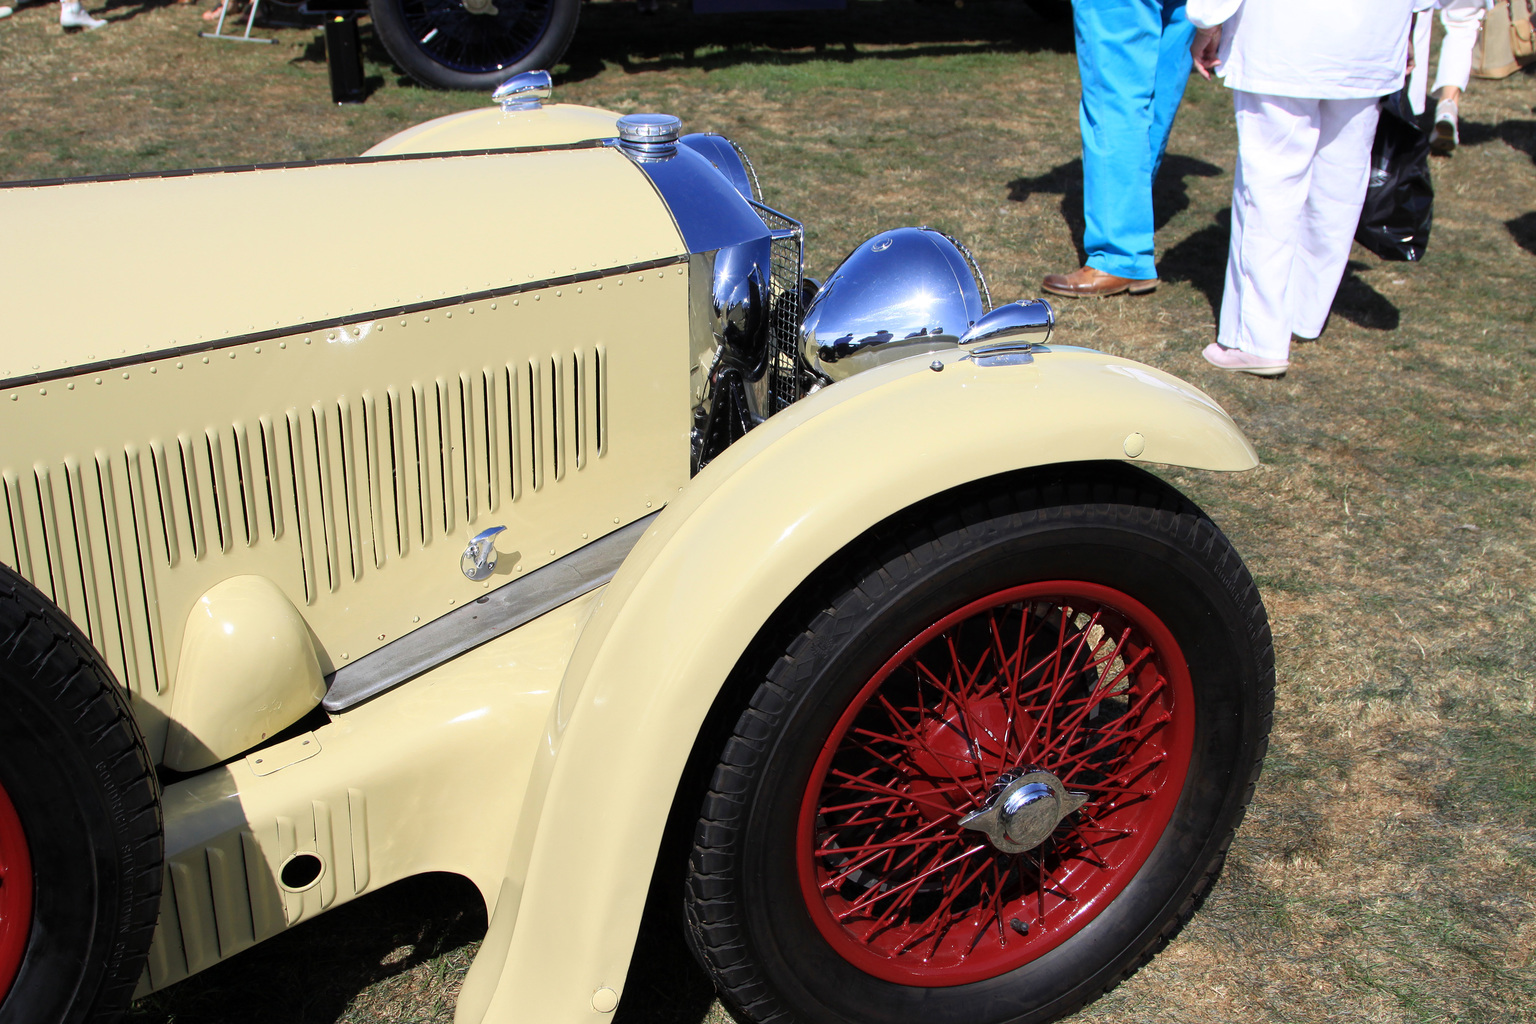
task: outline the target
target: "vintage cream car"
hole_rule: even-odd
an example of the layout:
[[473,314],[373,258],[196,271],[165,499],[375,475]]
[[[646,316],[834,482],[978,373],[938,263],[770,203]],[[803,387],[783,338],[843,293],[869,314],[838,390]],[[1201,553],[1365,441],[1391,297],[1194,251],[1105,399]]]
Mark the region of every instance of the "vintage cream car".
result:
[[[618,1007],[652,878],[679,883],[688,943],[743,1021],[962,1024],[1052,1020],[1117,984],[1170,938],[1211,885],[1252,793],[1269,731],[1274,672],[1266,614],[1250,575],[1212,520],[1138,462],[1231,471],[1255,466],[1255,452],[1216,403],[1184,382],[1136,362],[1048,342],[1050,308],[1032,301],[992,309],[967,250],[929,228],[889,230],[860,245],[822,286],[802,279],[801,226],[759,202],[752,166],[722,137],[680,134],[676,119],[543,104],[548,78],[533,74],[499,90],[502,105],[419,125],[355,159],[0,186],[0,224],[14,253],[0,290],[0,1021],[16,1024],[112,1020],[129,1002],[392,881],[423,872],[460,872],[484,894],[490,925],[456,1007],[460,1024],[601,1024]],[[387,232],[337,211],[420,208],[431,216]],[[186,288],[184,266],[225,268]]]

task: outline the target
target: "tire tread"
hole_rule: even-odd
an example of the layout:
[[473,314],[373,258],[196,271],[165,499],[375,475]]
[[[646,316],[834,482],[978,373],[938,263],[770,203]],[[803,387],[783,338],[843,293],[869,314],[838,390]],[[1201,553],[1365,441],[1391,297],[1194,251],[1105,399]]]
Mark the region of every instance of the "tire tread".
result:
[[69,739],[105,786],[117,850],[122,851],[119,912],[100,948],[106,956],[95,993],[88,998],[84,992],[70,1021],[98,1024],[116,1020],[129,1003],[158,920],[163,858],[163,824],[158,780],[141,733],[125,695],[107,665],[82,632],[56,606],[12,570],[0,564],[0,683],[13,697],[56,710],[63,725],[75,731]]

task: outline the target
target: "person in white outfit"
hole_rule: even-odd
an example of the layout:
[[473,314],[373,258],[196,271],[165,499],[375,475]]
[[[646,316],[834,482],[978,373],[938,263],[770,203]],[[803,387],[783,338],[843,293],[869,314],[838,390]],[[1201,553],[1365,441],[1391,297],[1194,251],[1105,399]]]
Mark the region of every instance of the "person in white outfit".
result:
[[[81,0],[60,0],[60,26],[65,29],[81,29],[89,31],[106,26],[108,21],[91,17],[84,9]],[[0,6],[0,20],[9,17],[20,4]]]
[[1494,0],[1443,0],[1440,19],[1445,31],[1442,39],[1435,79],[1429,92],[1437,98],[1431,149],[1442,154],[1449,154],[1459,143],[1459,100],[1469,82],[1472,54],[1487,11]]
[[1321,334],[1342,277],[1367,187],[1379,99],[1402,88],[1407,67],[1413,0],[1191,0],[1186,13],[1198,29],[1193,46],[1195,68],[1208,79],[1213,69],[1233,92],[1239,147],[1232,204],[1231,239],[1217,339],[1201,353],[1218,368],[1276,377],[1288,369],[1291,335],[1313,340]]

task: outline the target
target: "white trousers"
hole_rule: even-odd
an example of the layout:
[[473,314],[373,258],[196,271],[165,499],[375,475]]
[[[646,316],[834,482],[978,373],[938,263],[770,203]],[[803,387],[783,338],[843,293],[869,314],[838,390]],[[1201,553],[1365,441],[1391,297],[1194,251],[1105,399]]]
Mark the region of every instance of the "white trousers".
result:
[[1410,42],[1414,63],[1407,82],[1408,97],[1412,112],[1417,116],[1425,111],[1428,76],[1429,52],[1433,19],[1431,10],[1421,10],[1416,12],[1416,17]]
[[1221,345],[1271,359],[1288,359],[1292,334],[1311,339],[1321,334],[1344,271],[1366,191],[1378,112],[1377,99],[1306,99],[1233,91],[1239,146],[1232,206],[1230,249],[1217,340]]
[[1440,13],[1440,19],[1445,31],[1441,44],[1435,80],[1430,90],[1431,94],[1438,94],[1446,85],[1465,91],[1470,77],[1472,53],[1485,16],[1485,9],[1479,0],[1473,5],[1446,6]]

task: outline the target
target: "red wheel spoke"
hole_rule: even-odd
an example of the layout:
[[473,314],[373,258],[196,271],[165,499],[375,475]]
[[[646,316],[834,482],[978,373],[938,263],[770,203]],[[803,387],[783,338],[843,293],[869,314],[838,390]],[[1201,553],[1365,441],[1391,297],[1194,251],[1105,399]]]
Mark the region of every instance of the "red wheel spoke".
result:
[[985,842],[971,846],[951,858],[933,866],[927,868],[903,882],[872,897],[868,895],[860,897],[840,916],[845,919],[867,906],[915,886],[935,873],[961,861],[987,848]]
[[[938,907],[913,933],[906,944],[899,951],[916,945],[931,935],[934,939],[933,951],[937,950],[938,945],[942,940],[945,926],[953,921],[954,916],[950,909],[958,897],[983,873],[992,866],[992,861],[988,860],[979,865],[969,874],[947,885],[948,892]],[[931,927],[927,927],[930,922],[934,922]]]
[[[866,809],[883,804],[889,805],[895,802],[897,798],[893,797],[885,797],[845,804],[824,807],[820,810],[822,814],[831,814],[845,811]],[[849,823],[830,823],[828,827],[842,827]],[[913,814],[918,813],[914,810],[904,813]]]
[[824,846],[816,851],[818,856],[839,855],[854,855],[869,851],[895,849],[905,846],[926,845],[951,839],[949,835],[931,836],[921,836],[920,833],[936,826],[939,823],[929,823],[903,837],[889,840],[849,847],[836,846],[832,847]]
[[[1071,763],[1074,771],[1081,767],[1091,755],[1128,740],[1142,740],[1153,730],[1166,723],[1168,716],[1158,716],[1143,723],[1134,730],[1107,738],[1061,762],[1062,766]],[[1067,776],[1058,771],[1058,776],[1064,780]]]
[[[1189,677],[1176,644],[1156,616],[1130,597],[1096,584],[1069,581],[1021,585],[964,606],[909,640],[851,701],[829,737],[802,800],[801,887],[818,930],[842,956],[877,977],[909,984],[948,985],[992,978],[1044,954],[1093,919],[1138,871],[1165,827],[1183,786],[1192,740]],[[1027,771],[1044,771],[1088,799],[1041,844],[1021,854],[1008,854],[957,821],[970,810],[994,806],[999,778],[1011,785]]]
[[[914,729],[912,735],[926,753],[945,770],[957,787],[966,794],[969,804],[974,807],[980,807],[980,800],[953,771],[946,763],[948,759],[935,752],[932,748]],[[879,700],[894,717],[895,711],[884,697],[880,694]]]
[[980,765],[981,761],[979,748],[969,729],[970,714],[964,713],[970,706],[924,665],[917,664],[918,671],[929,678],[931,683],[943,693],[962,713],[959,717],[961,728],[971,752],[974,763]]

